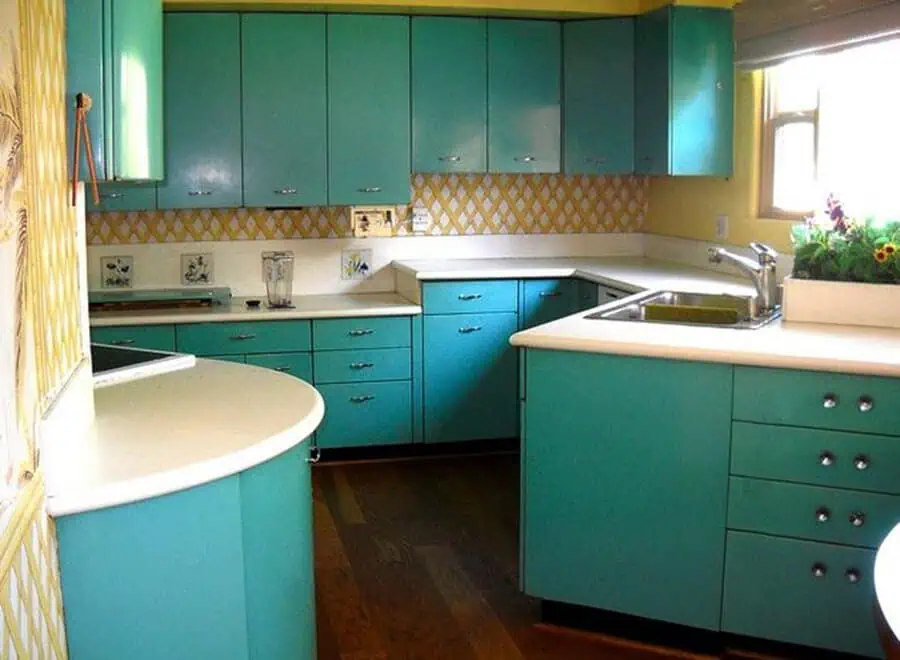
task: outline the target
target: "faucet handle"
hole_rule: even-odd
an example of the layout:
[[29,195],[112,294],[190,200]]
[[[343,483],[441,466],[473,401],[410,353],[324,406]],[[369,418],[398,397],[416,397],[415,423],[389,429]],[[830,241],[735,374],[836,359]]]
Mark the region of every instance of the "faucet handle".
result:
[[759,242],[751,242],[749,247],[755,252],[758,257],[760,265],[776,265],[779,254],[769,246]]

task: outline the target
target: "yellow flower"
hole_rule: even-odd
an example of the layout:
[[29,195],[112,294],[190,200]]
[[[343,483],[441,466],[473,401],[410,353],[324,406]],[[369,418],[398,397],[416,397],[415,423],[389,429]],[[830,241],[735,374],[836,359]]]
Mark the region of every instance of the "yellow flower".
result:
[[878,249],[873,252],[875,260],[879,263],[883,263],[887,261],[890,255],[885,249]]
[[897,250],[897,246],[893,243],[886,243],[882,249],[889,255],[894,255]]

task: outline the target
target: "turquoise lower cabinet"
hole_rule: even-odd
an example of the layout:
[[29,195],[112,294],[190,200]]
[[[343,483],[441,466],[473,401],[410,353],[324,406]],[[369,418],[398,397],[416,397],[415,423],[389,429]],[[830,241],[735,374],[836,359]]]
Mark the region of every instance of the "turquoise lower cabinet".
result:
[[518,308],[518,283],[514,280],[475,280],[470,281],[430,282],[424,284],[422,288],[422,304],[425,316],[437,314],[479,314],[491,312],[516,312]]
[[726,365],[526,349],[525,434],[521,459],[524,486],[522,531],[524,591],[529,595],[712,630],[719,630],[725,538],[733,367]]
[[217,355],[203,356],[202,360],[203,359],[207,359],[245,364],[247,363],[247,356],[240,354],[236,355]]
[[311,346],[310,329],[310,322],[305,320],[235,322],[180,324],[176,329],[178,351],[200,356],[215,355],[309,351]]
[[727,632],[881,658],[882,654],[873,618],[874,588],[873,581],[874,551],[856,548],[739,532],[728,532],[721,628]]
[[596,283],[583,280],[578,280],[577,284],[578,296],[578,307],[579,311],[583,311],[591,309],[601,304],[599,298],[599,288]]
[[138,326],[93,327],[90,333],[92,342],[96,343],[127,347],[166,351],[172,352],[176,350],[175,329],[173,325],[147,325]]
[[344,351],[323,351],[315,354],[315,364],[316,382],[320,384],[354,382],[400,380],[410,381],[411,375],[411,352],[409,348],[360,350]]
[[523,306],[524,314],[521,320],[521,327],[525,329],[549,322],[577,312],[580,307],[578,283],[574,280],[557,280],[524,280],[522,286]]
[[222,660],[315,659],[316,647],[311,480],[305,443],[252,469],[201,486],[139,502],[58,518],[56,524],[69,656],[74,660],[195,660],[202,657]]
[[273,354],[252,354],[246,356],[246,363],[289,374],[307,382],[312,382],[313,378],[312,359],[310,353],[277,353]]
[[156,184],[148,184],[103,183],[99,185],[99,191],[100,201],[99,205],[94,204],[93,196],[88,185],[85,193],[88,212],[135,211],[148,211],[157,209]]
[[518,433],[517,354],[508,342],[518,325],[518,314],[507,313],[463,314],[424,317],[424,436],[427,443],[516,437]]
[[410,317],[365,317],[361,318],[313,320],[313,345],[315,351],[353,349],[369,349],[407,347],[411,346],[411,336]]
[[325,417],[317,432],[316,443],[320,449],[400,444],[412,443],[412,394],[410,381],[316,385],[325,402]]

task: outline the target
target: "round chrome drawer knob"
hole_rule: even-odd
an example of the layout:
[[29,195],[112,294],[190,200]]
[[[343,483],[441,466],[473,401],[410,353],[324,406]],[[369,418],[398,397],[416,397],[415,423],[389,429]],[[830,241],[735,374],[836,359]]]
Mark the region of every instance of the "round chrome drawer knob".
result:
[[870,460],[868,456],[860,454],[854,458],[854,464],[855,468],[859,471],[863,471],[869,468],[870,464]]
[[850,515],[849,520],[851,525],[858,528],[864,526],[866,518],[865,514],[861,512],[855,512]]
[[819,523],[823,523],[828,522],[831,516],[830,510],[826,507],[822,507],[816,510],[816,519]]
[[868,396],[863,396],[858,399],[857,405],[859,412],[864,413],[869,412],[874,409],[875,404],[874,399]]
[[819,461],[821,465],[825,467],[829,467],[834,464],[836,459],[834,455],[828,451],[823,451],[819,456]]
[[821,563],[814,563],[811,569],[812,575],[816,578],[822,578],[826,576],[827,570],[826,566]]
[[861,579],[861,575],[859,571],[855,569],[851,568],[845,572],[845,576],[848,581],[853,584],[859,583]]
[[839,399],[836,394],[830,393],[826,393],[823,399],[823,407],[826,409],[833,409],[837,407]]

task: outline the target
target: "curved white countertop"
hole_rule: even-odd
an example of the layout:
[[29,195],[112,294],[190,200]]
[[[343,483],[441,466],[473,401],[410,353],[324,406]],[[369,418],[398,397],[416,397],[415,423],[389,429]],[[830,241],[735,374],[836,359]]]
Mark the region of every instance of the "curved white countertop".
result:
[[882,543],[877,551],[874,568],[874,581],[876,596],[884,617],[895,637],[900,638],[900,525],[896,525]]
[[67,438],[57,446],[44,448],[43,458],[47,487],[47,511],[54,517],[125,504],[193,487],[246,470],[285,452],[310,437],[324,417],[324,403],[319,393],[310,385],[291,376],[255,366],[200,359],[193,368],[95,390],[96,417],[84,436]]
[[616,302],[514,334],[510,340],[513,346],[559,350],[630,355],[759,366],[900,377],[900,330],[854,326],[776,322],[756,330],[723,328],[656,323],[585,319],[586,315],[620,304]]
[[[261,321],[277,320],[419,315],[422,310],[420,306],[409,301],[396,293],[375,293],[371,294],[346,294],[293,296],[293,308],[279,309],[268,309],[265,305],[265,296],[250,298],[245,297],[232,299],[231,304],[209,308],[108,312],[93,312],[90,316],[91,327],[145,325],[179,323]],[[246,300],[261,300],[261,305],[255,309],[247,307]]]

